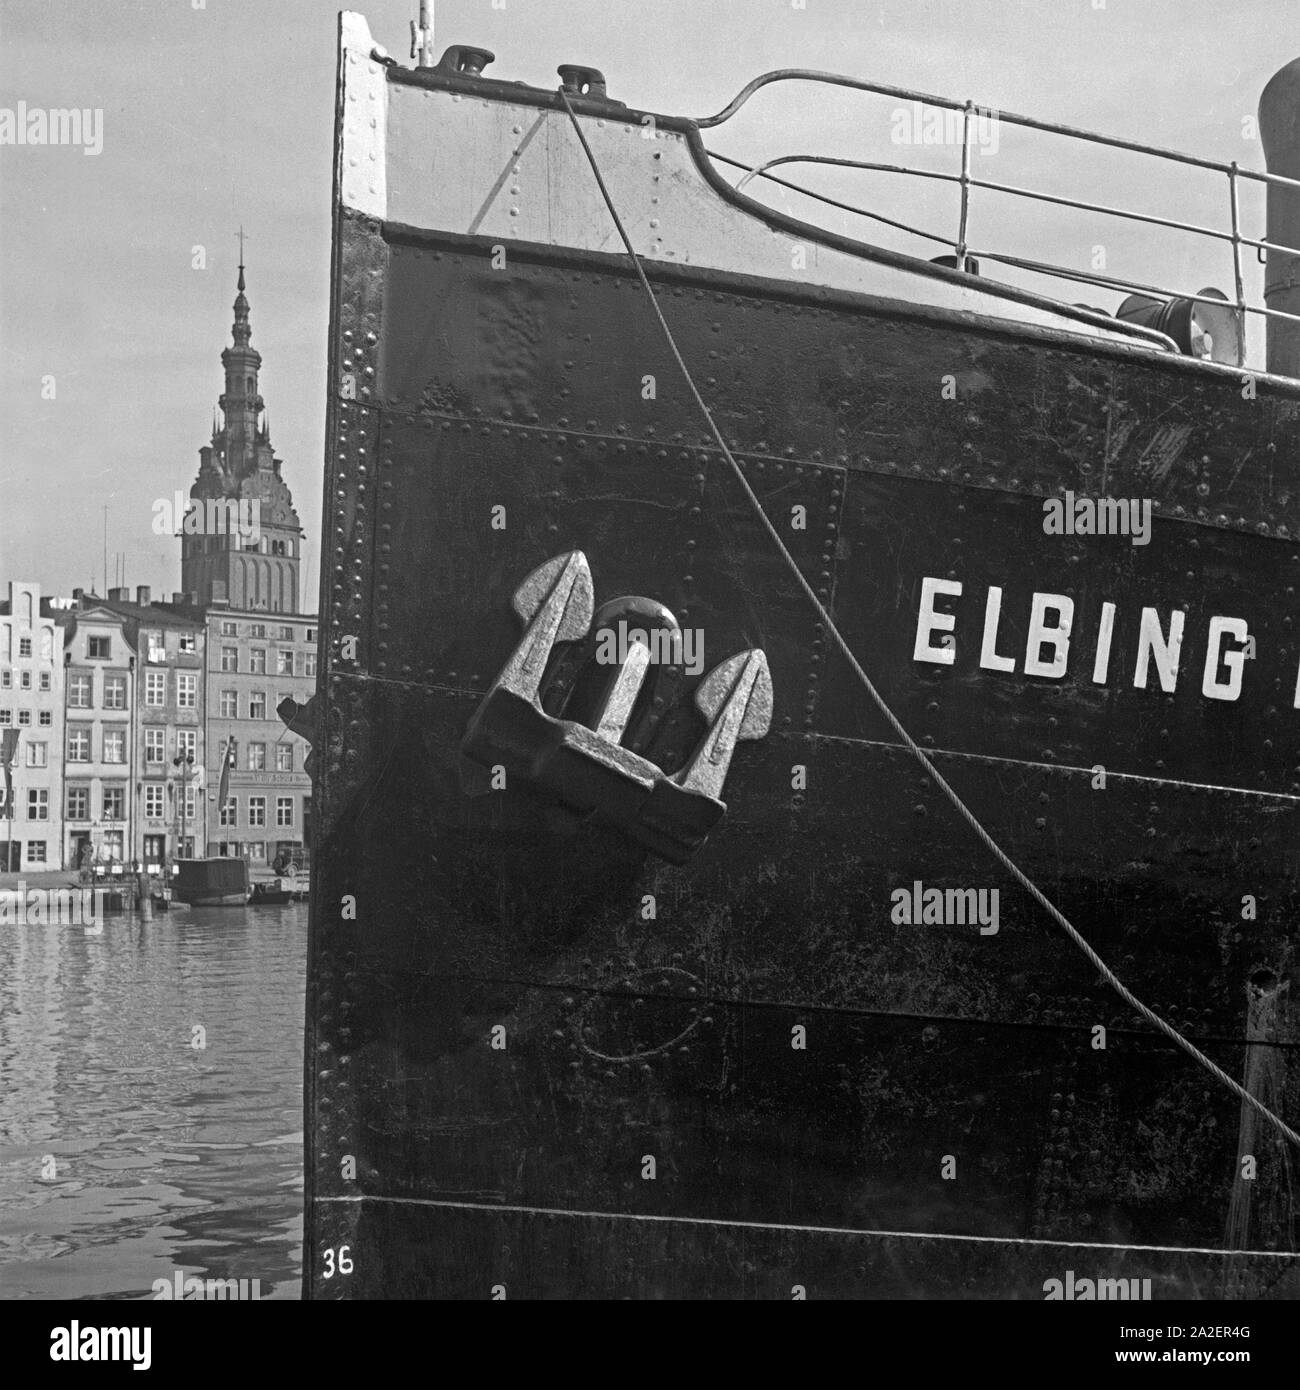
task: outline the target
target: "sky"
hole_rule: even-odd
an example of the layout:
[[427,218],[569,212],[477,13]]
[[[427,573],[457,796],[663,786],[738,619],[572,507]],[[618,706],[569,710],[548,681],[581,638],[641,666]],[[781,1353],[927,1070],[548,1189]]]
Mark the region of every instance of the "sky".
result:
[[[313,608],[317,586],[324,426],[336,4],[326,0],[0,0],[0,109],[77,107],[103,110],[102,151],[0,144],[0,580],[37,580],[51,594],[93,586],[122,582],[169,595],[180,586],[178,541],[152,531],[158,501],[191,487],[222,383],[220,353],[230,338],[240,224],[245,228],[248,294],[272,436],[306,533],[303,595]],[[1300,0],[703,0],[443,0],[435,6],[435,49],[462,42],[495,51],[490,75],[553,88],[557,63],[580,62],[603,70],[612,96],[648,110],[703,117],[719,110],[750,78],[775,67],[821,68],[1262,169],[1263,153],[1251,123],[1264,82],[1300,51]],[[972,246],[1086,267],[1102,247],[1108,273],[1191,292],[1212,284],[1232,293],[1231,258],[1204,240],[985,192],[971,203]],[[972,156],[977,175],[1225,228],[1225,180],[1144,158],[1002,127],[997,152]],[[901,149],[892,137],[898,100],[792,83],[763,90],[733,121],[705,134],[708,148],[748,161],[799,152],[957,169],[952,148]],[[956,225],[951,189],[892,175],[809,171],[804,165],[784,174],[947,237]],[[873,241],[930,256],[942,250],[779,192],[761,194],[774,205]],[[360,2],[377,41],[405,64],[417,0]],[[1249,187],[1242,198],[1246,232],[1263,236],[1262,196]],[[1080,288],[1063,295],[1113,310],[1122,295]],[[1045,289],[1046,283],[999,270],[998,277]],[[1258,291],[1260,267],[1250,262],[1246,289]]]

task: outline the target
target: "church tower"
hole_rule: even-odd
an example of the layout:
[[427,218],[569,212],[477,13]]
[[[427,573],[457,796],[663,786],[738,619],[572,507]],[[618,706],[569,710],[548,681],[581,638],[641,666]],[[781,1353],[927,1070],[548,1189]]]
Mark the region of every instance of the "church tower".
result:
[[252,346],[241,232],[241,250],[231,345],[223,350],[224,385],[210,443],[201,448],[199,474],[190,491],[191,504],[182,524],[182,590],[204,605],[224,601],[234,609],[298,612],[302,528],[270,439],[264,404],[257,385],[262,357]]

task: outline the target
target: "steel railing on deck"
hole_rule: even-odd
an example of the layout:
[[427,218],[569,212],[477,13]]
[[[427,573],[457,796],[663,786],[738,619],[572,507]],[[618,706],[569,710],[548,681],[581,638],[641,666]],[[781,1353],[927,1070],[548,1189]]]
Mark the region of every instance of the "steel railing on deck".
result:
[[[1201,293],[1194,294],[970,247],[969,238],[971,190],[977,188],[1094,213],[1127,219],[1229,243],[1232,248],[1238,365],[1245,365],[1245,315],[1300,323],[1300,315],[1247,302],[1244,286],[1242,247],[1300,257],[1300,249],[1246,236],[1241,232],[1240,180],[1300,189],[1300,180],[1241,168],[1236,161],[1227,164],[1150,145],[920,91],[813,70],[781,68],[755,78],[718,114],[694,122],[701,129],[716,127],[731,118],[762,87],[782,81],[804,81],[834,85],[962,113],[961,173],[948,173],[894,164],[815,155],[782,155],[754,167],[708,150],[710,157],[746,171],[735,187],[738,193],[751,179],[762,178],[827,204],[954,249],[957,269],[965,269],[968,260],[983,258],[1046,276],[1165,298],[1223,305],[1223,300]],[[1162,159],[1227,176],[1229,231],[1111,205],[1094,203],[976,177],[971,170],[972,122],[980,115],[1013,125]],[[809,163],[932,179],[960,185],[957,237],[943,237],[770,174],[771,168],[794,163]]]

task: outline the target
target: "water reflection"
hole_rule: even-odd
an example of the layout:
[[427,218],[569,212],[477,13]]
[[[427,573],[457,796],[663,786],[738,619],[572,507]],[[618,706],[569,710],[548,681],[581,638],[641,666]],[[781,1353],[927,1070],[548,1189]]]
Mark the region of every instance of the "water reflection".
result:
[[100,936],[76,927],[0,926],[0,1298],[151,1298],[154,1280],[173,1281],[176,1270],[209,1278],[259,1278],[262,1297],[297,1298],[300,1292],[302,1222],[301,1071],[307,908],[297,903],[281,907],[175,910],[148,923],[126,915],[106,918]]

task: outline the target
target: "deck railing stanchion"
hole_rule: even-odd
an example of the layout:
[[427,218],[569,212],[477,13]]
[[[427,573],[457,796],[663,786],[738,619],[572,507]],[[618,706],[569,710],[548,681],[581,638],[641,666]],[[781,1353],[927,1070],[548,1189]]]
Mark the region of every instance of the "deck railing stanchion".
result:
[[967,269],[966,256],[968,241],[969,203],[971,180],[970,150],[971,123],[973,102],[968,98],[963,109],[963,130],[962,137],[959,227],[956,249],[956,268],[963,272]]
[[1234,283],[1237,311],[1237,366],[1245,366],[1246,307],[1241,259],[1241,242],[1238,174],[1238,166],[1235,160],[1230,165],[1228,174],[1230,198]]

